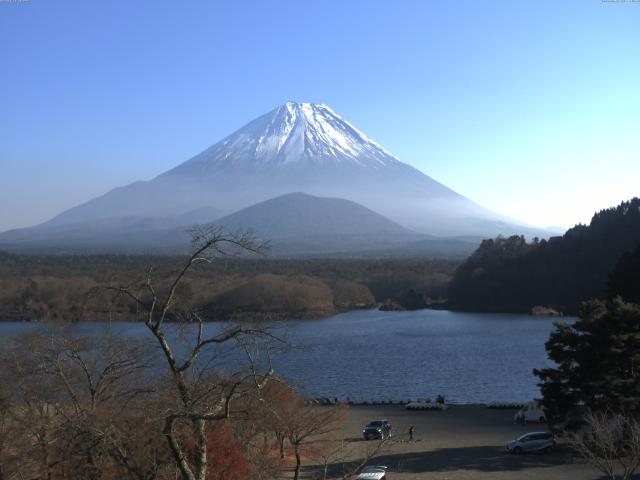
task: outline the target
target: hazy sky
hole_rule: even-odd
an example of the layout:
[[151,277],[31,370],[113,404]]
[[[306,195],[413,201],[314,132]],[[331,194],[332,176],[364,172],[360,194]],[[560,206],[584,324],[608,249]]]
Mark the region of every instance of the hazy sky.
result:
[[184,161],[261,114],[288,100],[325,103],[399,158],[488,208],[542,226],[588,222],[593,212],[640,194],[640,2],[574,1],[352,1],[124,1],[1,0],[0,5],[0,230],[37,223],[114,187],[156,175]]

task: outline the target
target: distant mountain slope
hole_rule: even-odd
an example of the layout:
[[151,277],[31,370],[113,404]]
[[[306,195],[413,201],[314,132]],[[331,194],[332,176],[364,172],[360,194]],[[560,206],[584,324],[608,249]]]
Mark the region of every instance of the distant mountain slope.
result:
[[[546,232],[534,229],[482,207],[393,156],[325,105],[289,102],[256,119],[189,160],[150,181],[133,183],[116,189],[62,213],[40,227],[80,224],[124,217],[150,218],[177,217],[195,209],[213,207],[228,214],[262,201],[292,192],[301,192],[322,197],[341,198],[359,203],[416,232],[442,236],[462,235],[483,236],[518,233],[546,236]],[[203,217],[200,223],[209,220]]]
[[412,232],[383,216],[354,202],[342,199],[316,197],[298,192],[284,195],[249,207],[213,222],[228,231],[250,229],[260,238],[271,241],[269,257],[335,258],[465,258],[480,244],[481,238],[439,238]]
[[[266,256],[276,258],[462,258],[470,254],[480,242],[481,238],[439,238],[412,232],[376,212],[349,200],[317,197],[298,192],[284,195],[256,204],[214,221],[203,223],[221,227],[228,231],[251,230],[257,238],[271,242]],[[25,252],[58,253],[78,252],[87,253],[120,252],[135,254],[146,253],[172,254],[187,251],[190,243],[189,227],[194,225],[199,217],[206,218],[216,213],[209,210],[182,215],[169,221],[155,218],[127,217],[65,225],[49,225],[45,227],[12,231],[0,236],[0,249]]]
[[569,230],[561,237],[556,237],[537,243],[527,243],[521,237],[501,238],[484,241],[472,256],[458,269],[450,286],[450,303],[454,308],[479,311],[530,311],[534,305],[550,306],[568,313],[575,313],[581,301],[607,295],[608,277],[622,255],[635,249],[640,245],[640,198],[635,198],[616,207],[595,213],[589,226],[579,225]]
[[419,238],[417,235],[385,217],[352,201],[336,198],[321,198],[297,192],[277,197],[254,205],[217,220],[215,224],[223,226],[227,230],[250,229],[256,232],[260,237],[273,239],[356,236],[378,236],[402,238]]
[[[270,249],[268,255],[279,257],[324,255],[330,253],[352,253],[356,251],[364,252],[402,246],[408,243],[422,240],[426,237],[410,231],[381,215],[352,201],[336,198],[315,197],[304,193],[295,192],[264,201],[240,210],[232,214],[216,220],[212,225],[221,227],[226,231],[250,230],[258,239],[270,241]],[[189,233],[180,228],[166,235],[159,241],[166,245],[187,245]]]
[[52,252],[83,251],[97,252],[112,251],[136,253],[159,247],[158,239],[170,232],[178,230],[183,231],[194,224],[211,222],[220,217],[220,212],[211,207],[204,207],[174,216],[152,217],[127,216],[103,218],[59,224],[49,223],[36,227],[17,229],[0,234],[0,247],[11,250]]

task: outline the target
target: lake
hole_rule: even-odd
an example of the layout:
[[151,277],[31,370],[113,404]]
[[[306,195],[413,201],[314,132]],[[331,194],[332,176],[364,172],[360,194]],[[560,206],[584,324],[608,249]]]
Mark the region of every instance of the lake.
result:
[[[404,312],[386,312],[368,310],[351,312],[324,319],[287,322],[287,336],[297,347],[274,356],[273,363],[276,373],[296,385],[308,395],[347,398],[358,401],[434,398],[442,393],[449,403],[487,403],[493,401],[526,402],[540,395],[532,369],[553,365],[546,357],[544,345],[556,319],[516,314],[484,314],[431,310]],[[13,334],[38,328],[38,324],[7,322],[0,324],[0,333],[5,338]],[[137,337],[148,335],[143,325],[132,323],[114,323],[113,328],[129,336]],[[104,330],[104,324],[86,323],[77,327],[83,334],[97,334]],[[210,329],[220,325],[212,323]]]

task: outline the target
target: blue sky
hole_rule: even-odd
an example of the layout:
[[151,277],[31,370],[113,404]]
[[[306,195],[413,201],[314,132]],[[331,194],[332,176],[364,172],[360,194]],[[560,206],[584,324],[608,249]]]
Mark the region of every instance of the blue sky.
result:
[[593,212],[640,194],[640,2],[572,1],[321,1],[128,1],[0,0],[0,230],[42,222],[63,210],[120,185],[152,177],[184,161],[261,114],[288,100],[325,103],[398,157],[484,206],[538,225],[568,225],[589,220]]

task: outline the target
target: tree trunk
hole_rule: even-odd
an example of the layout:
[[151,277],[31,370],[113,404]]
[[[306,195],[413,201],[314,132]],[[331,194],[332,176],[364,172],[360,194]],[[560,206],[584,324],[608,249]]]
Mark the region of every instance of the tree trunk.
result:
[[197,480],[205,480],[208,472],[207,455],[207,439],[205,431],[206,423],[204,420],[199,419],[194,421],[194,431],[196,434],[197,441],[196,462],[196,476]]
[[42,466],[44,470],[45,478],[48,480],[52,480],[52,474],[49,456],[49,451],[48,447],[47,442],[48,437],[46,428],[42,428],[39,434],[38,442],[41,450],[42,458]]
[[285,452],[284,447],[285,437],[283,436],[278,435],[280,459],[284,459],[285,457]]
[[0,441],[0,480],[5,480],[4,469],[4,441]]
[[295,453],[296,463],[294,474],[294,480],[298,480],[299,478],[300,471],[301,465],[301,460],[299,444],[295,444],[295,448],[294,449]]
[[165,420],[165,425],[163,431],[176,465],[179,473],[182,480],[195,480],[195,477],[192,472],[180,444],[176,438],[173,429],[173,420],[168,416]]

